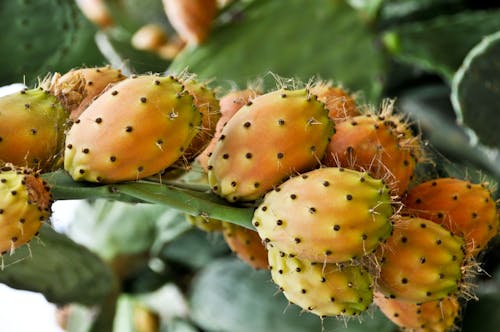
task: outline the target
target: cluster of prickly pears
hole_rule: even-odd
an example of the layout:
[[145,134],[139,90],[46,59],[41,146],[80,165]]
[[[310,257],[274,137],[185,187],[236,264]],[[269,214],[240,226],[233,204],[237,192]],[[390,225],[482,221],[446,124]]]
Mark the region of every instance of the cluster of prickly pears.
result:
[[227,116],[223,115],[217,126],[216,135],[206,151],[198,159],[206,168],[211,189],[232,204],[256,205],[252,223],[268,252],[268,261],[272,277],[289,301],[320,316],[346,316],[359,314],[369,306],[375,294],[375,303],[396,323],[402,327],[419,331],[446,331],[452,327],[459,312],[459,302],[470,297],[469,273],[477,255],[498,232],[498,213],[492,194],[486,187],[455,179],[437,179],[419,184],[414,177],[416,167],[424,158],[423,144],[408,122],[394,111],[393,101],[384,102],[379,111],[357,105],[354,98],[340,88],[322,82],[302,89],[281,89],[250,97],[241,92],[239,105]]

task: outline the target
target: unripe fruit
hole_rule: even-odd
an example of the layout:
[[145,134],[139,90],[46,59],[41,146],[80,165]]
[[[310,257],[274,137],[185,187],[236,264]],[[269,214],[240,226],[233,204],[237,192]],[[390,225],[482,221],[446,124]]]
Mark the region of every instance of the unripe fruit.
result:
[[373,300],[372,280],[371,276],[363,266],[358,266],[342,264],[331,264],[315,263],[288,255],[275,248],[270,248],[268,257],[273,280],[278,286],[288,300],[306,310],[320,316],[352,316],[357,315],[366,310]]
[[19,168],[12,166],[5,166],[0,168],[0,254],[2,255],[12,251],[28,242],[36,235],[43,222],[49,219],[52,200],[50,190],[47,185],[37,174],[26,168]]

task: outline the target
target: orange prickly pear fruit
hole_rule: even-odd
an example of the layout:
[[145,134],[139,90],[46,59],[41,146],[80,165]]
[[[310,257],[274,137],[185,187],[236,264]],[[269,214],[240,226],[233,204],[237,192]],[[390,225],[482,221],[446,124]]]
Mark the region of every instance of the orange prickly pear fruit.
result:
[[118,83],[99,96],[76,121],[67,134],[64,163],[64,167],[76,181],[83,181],[110,183],[134,180],[156,174],[170,166],[181,157],[198,131],[201,123],[201,115],[193,103],[193,98],[175,77],[162,77],[154,75],[143,75],[130,77]]
[[263,244],[257,232],[253,230],[249,229],[233,224],[227,222],[223,222],[223,233],[225,241],[234,253],[236,253],[239,258],[255,269],[268,269],[268,254],[266,248]]
[[350,117],[361,115],[358,109],[354,98],[345,90],[339,86],[334,86],[329,82],[319,82],[311,87],[311,92],[317,96],[319,101],[323,102],[328,110],[330,118],[336,122],[342,121]]
[[476,256],[480,252],[487,247],[488,242],[498,233],[499,225],[499,216],[494,198],[486,185],[474,184],[468,181],[452,178],[439,178],[421,183],[409,190],[403,202],[410,214],[431,220],[443,226],[447,229],[456,234],[464,237],[468,255]]

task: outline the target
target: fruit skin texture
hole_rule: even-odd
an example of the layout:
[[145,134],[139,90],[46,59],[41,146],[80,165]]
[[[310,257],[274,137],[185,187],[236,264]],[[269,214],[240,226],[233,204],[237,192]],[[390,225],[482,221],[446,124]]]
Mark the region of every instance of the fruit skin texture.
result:
[[363,266],[314,263],[288,255],[275,248],[269,248],[268,255],[272,278],[288,300],[306,310],[319,316],[350,316],[357,315],[366,310],[373,300],[372,277]]
[[221,115],[220,110],[219,101],[215,94],[214,90],[210,88],[204,83],[191,78],[183,81],[182,83],[187,91],[193,96],[195,105],[201,114],[202,118],[201,127],[197,135],[193,139],[190,145],[184,155],[188,160],[192,160],[204,150],[214,135],[217,123]]
[[76,120],[81,114],[91,103],[95,98],[99,95],[109,86],[123,80],[127,77],[121,73],[121,70],[113,68],[109,66],[103,66],[105,67],[87,68],[81,68],[72,70],[59,77],[56,78],[57,82],[56,86],[63,86],[68,82],[72,81],[75,77],[80,76],[85,81],[84,94],[83,92],[84,98],[74,108],[66,110],[71,113],[69,116],[71,120]]
[[208,173],[208,162],[214,148],[221,135],[223,128],[239,109],[245,105],[260,94],[252,89],[246,89],[231,92],[221,98],[219,103],[220,107],[220,117],[217,122],[214,135],[205,149],[198,155],[197,160],[204,170]]
[[157,173],[174,163],[183,153],[197,132],[201,121],[201,115],[193,104],[193,99],[173,77],[159,77],[152,74],[125,79],[103,93],[91,104],[67,133],[64,166],[75,181],[83,181],[109,183],[140,179]]
[[421,183],[409,190],[403,202],[410,214],[434,221],[457,235],[464,237],[467,247],[468,255],[475,256],[487,247],[488,242],[498,233],[499,219],[495,201],[491,193],[485,186],[454,178],[440,178]]
[[66,112],[56,97],[41,89],[30,89],[5,96],[0,98],[0,161],[11,163],[20,167],[28,167],[45,171],[50,171],[59,159],[64,140],[68,117]]
[[223,233],[225,241],[233,252],[236,253],[239,258],[255,269],[269,269],[267,250],[256,231],[223,221]]
[[390,219],[393,213],[388,188],[379,180],[374,179],[365,173],[339,168],[320,168],[290,179],[266,195],[263,201],[255,211],[252,222],[264,242],[282,251],[313,262],[337,263],[356,259],[372,252],[390,235],[392,228]]
[[447,297],[441,300],[432,301],[419,304],[391,299],[386,298],[382,294],[375,292],[374,302],[390,320],[406,331],[421,332],[444,332],[453,330],[455,326],[455,319],[459,316],[460,310],[460,304],[455,296]]
[[377,282],[378,290],[386,296],[397,300],[418,303],[438,300],[457,293],[462,285],[465,246],[462,238],[454,235],[441,226],[429,220],[419,218],[401,217],[396,222],[393,233],[381,247],[380,272]]
[[209,182],[214,192],[231,202],[242,201],[252,201],[262,197],[265,193],[291,175],[295,173],[309,170],[317,166],[324,153],[328,141],[334,130],[333,124],[323,104],[319,102],[306,89],[289,91],[284,89],[271,92],[253,99],[251,103],[244,106],[230,119],[224,128],[220,137],[209,160],[208,172]]
[[408,187],[413,175],[417,160],[416,156],[421,154],[417,137],[405,138],[396,130],[396,121],[391,121],[389,116],[378,117],[370,114],[353,117],[336,125],[336,131],[329,143],[323,163],[327,166],[339,166],[359,170],[365,170],[374,177],[384,179],[391,188],[394,194],[402,195]]
[[311,93],[317,96],[319,101],[323,102],[328,110],[330,118],[336,122],[343,121],[350,117],[358,116],[360,114],[357,108],[355,100],[340,86],[334,86],[328,82],[319,82],[311,88]]
[[26,168],[15,167],[11,165],[0,168],[0,225],[2,225],[0,235],[0,254],[3,255],[27,243],[36,235],[43,222],[48,220],[50,215],[50,207],[52,203],[52,199],[49,188],[37,174]]

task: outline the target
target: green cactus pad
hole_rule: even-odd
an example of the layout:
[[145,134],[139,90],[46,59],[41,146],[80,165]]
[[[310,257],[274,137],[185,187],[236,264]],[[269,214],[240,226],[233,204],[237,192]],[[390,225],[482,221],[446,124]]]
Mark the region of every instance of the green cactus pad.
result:
[[333,79],[341,82],[351,90],[362,90],[368,99],[375,100],[380,96],[383,75],[384,59],[379,49],[375,46],[374,36],[358,13],[342,1],[320,0],[308,5],[301,0],[288,0],[285,7],[280,1],[254,0],[239,13],[226,13],[224,22],[217,22],[211,35],[202,45],[187,49],[176,58],[170,69],[175,72],[188,68],[192,71],[198,73],[201,78],[217,78],[220,82],[233,81],[242,87],[249,81],[264,76],[267,88],[276,87],[276,82],[270,72],[287,77],[296,77],[307,81],[311,76],[319,75],[324,79]]
[[458,14],[438,16],[429,20],[403,24],[385,32],[384,39],[386,46],[394,55],[399,60],[413,64],[424,69],[439,73],[450,80],[469,50],[485,35],[500,29],[500,10],[492,10],[490,11],[462,12]]
[[500,64],[498,61],[500,54],[500,31],[486,37],[469,52],[462,65],[455,75],[453,80],[452,91],[452,102],[456,112],[459,122],[475,132],[470,132],[474,141],[478,141],[484,144],[500,150],[500,136],[499,131],[500,105],[498,102],[500,95]]
[[113,290],[113,277],[109,268],[94,254],[84,247],[75,243],[64,235],[57,233],[48,226],[43,226],[40,231],[40,240],[31,241],[30,250],[26,246],[16,250],[13,255],[4,257],[4,270],[0,272],[0,282],[14,288],[41,292],[50,302],[61,304],[75,302],[88,305],[99,303]]
[[27,1],[23,0],[13,0],[11,1],[2,1],[0,5],[0,30],[4,32],[0,36],[0,55],[3,65],[0,71],[0,84],[17,82],[36,83],[37,78],[42,78],[49,72],[55,71],[64,72],[73,67],[84,64],[89,65],[101,65],[104,59],[92,39],[96,30],[84,17],[80,12],[74,1],[48,0]]

